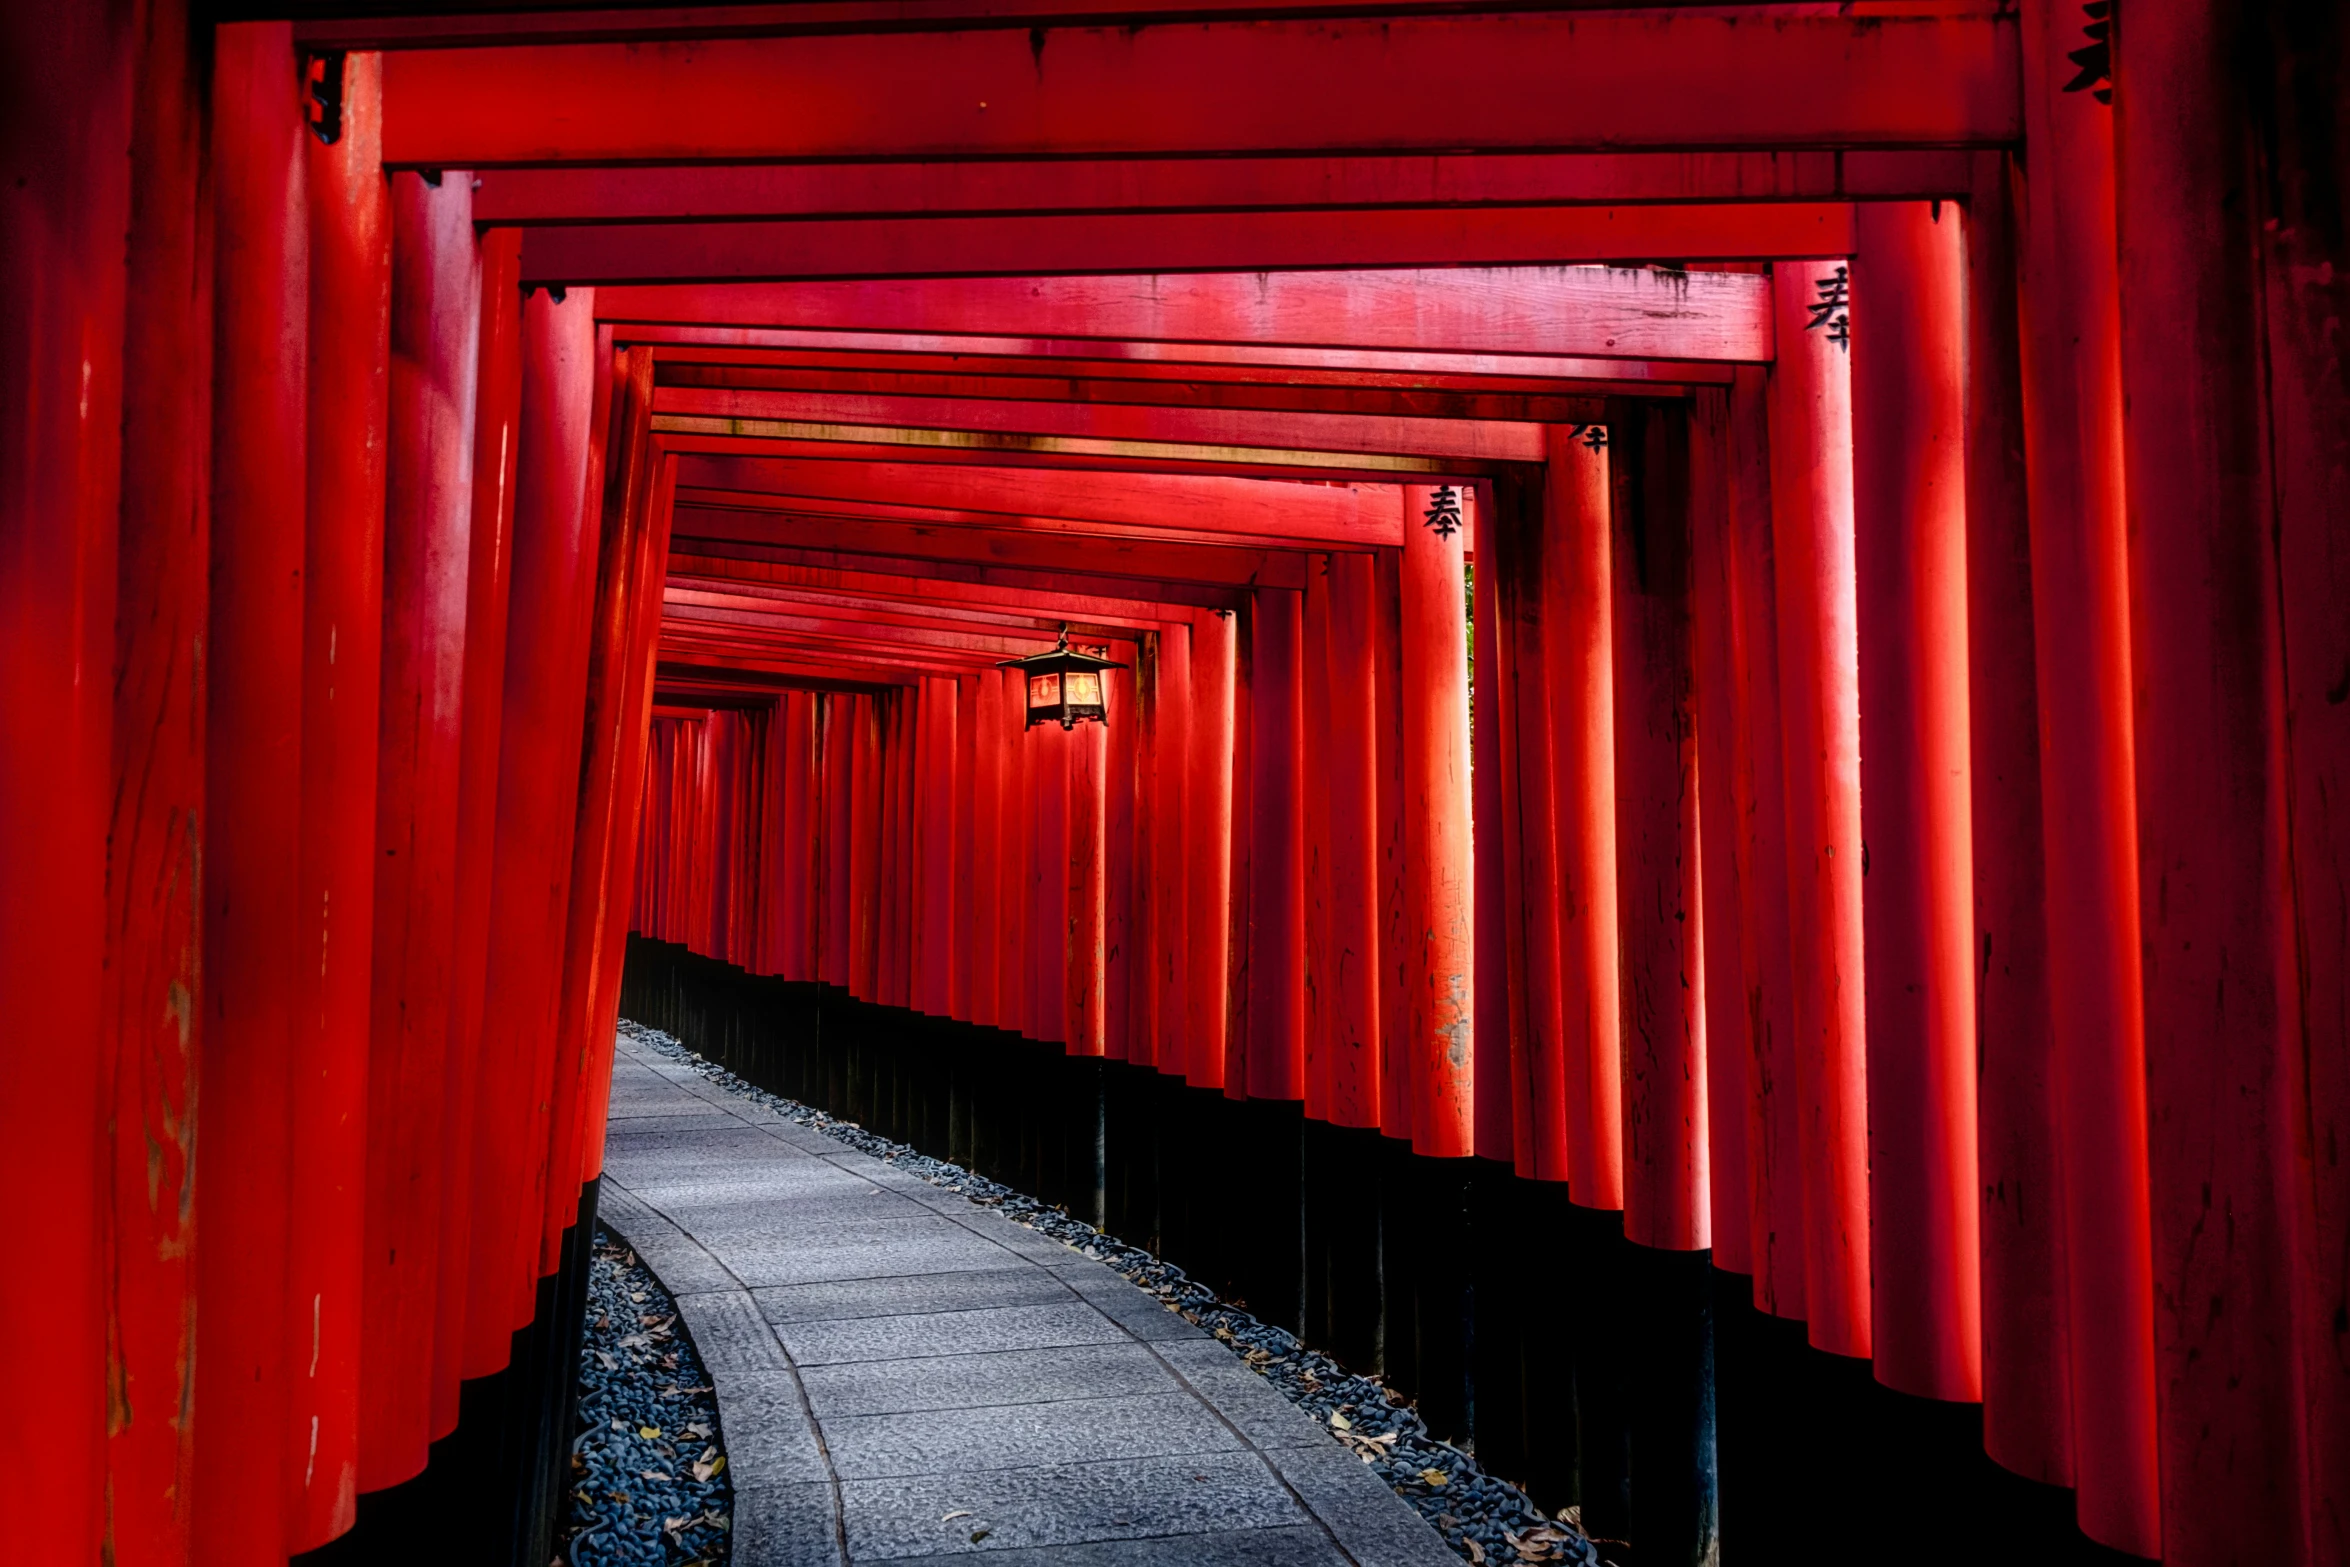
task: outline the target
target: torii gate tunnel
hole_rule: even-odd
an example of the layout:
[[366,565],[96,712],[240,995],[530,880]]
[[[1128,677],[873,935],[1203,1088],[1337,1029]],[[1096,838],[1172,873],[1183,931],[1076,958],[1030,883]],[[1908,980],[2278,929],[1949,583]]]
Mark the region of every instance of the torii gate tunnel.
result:
[[[616,1018],[625,1010],[760,1082],[1003,1177],[1154,1249],[1418,1401],[1433,1429],[1653,1562],[1941,1560],[1960,1508],[2032,1553],[2100,1548],[2192,1567],[2350,1562],[2350,228],[2350,16],[2323,5],[1926,0],[1534,8],[1258,0],[720,0],[499,10],[499,0],[67,0],[0,8],[0,1162],[14,1271],[0,1302],[10,1560],[136,1567],[446,1558],[545,1567],[562,1493]],[[1106,657],[1106,723],[1027,725],[1019,670],[1061,638]]]

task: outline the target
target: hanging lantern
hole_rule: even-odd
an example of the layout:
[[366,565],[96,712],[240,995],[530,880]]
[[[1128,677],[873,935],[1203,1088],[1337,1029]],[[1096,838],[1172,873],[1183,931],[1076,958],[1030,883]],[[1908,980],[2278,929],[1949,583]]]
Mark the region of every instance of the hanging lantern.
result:
[[1003,661],[999,667],[1022,669],[1027,685],[1027,727],[1044,722],[1057,722],[1067,731],[1080,722],[1106,722],[1106,671],[1126,665],[1069,647],[1068,630],[1064,625],[1057,648],[1034,656]]

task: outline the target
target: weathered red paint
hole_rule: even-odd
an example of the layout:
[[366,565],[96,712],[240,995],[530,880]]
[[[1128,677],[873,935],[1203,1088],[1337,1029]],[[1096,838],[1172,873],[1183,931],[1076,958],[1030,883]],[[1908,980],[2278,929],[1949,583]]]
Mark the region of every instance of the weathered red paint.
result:
[[1255,594],[1250,630],[1249,695],[1250,822],[1246,917],[1248,926],[1246,1093],[1252,1098],[1299,1101],[1305,1097],[1306,968],[1303,603],[1301,594],[1270,588]]
[[391,246],[390,192],[380,166],[380,61],[360,54],[341,62],[345,133],[334,146],[305,140],[310,203],[301,860],[304,995],[293,1105],[294,1135],[287,1320],[311,1323],[314,1348],[291,1382],[288,1414],[289,1550],[310,1549],[346,1531],[356,1519],[366,1185],[365,1138],[371,1006],[375,799],[381,669]]

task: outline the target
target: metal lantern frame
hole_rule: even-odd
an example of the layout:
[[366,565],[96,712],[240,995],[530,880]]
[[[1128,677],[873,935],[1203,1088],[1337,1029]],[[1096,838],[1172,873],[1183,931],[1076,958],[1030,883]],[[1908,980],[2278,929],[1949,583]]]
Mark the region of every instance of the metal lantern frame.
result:
[[1057,721],[1066,731],[1080,722],[1107,723],[1107,684],[1103,671],[1129,667],[1123,663],[1070,647],[1068,626],[1063,626],[1057,647],[1044,653],[1002,661],[998,667],[1021,669],[1025,679],[1027,727]]

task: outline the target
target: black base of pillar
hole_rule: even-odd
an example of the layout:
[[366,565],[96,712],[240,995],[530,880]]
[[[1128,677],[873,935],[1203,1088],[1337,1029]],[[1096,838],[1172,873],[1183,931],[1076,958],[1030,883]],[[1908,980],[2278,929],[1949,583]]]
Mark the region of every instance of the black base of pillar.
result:
[[452,1434],[432,1444],[424,1472],[401,1485],[359,1496],[355,1528],[320,1549],[292,1558],[295,1567],[405,1567],[425,1559],[455,1567],[541,1567],[553,1558],[558,1527],[567,1514],[569,1463],[577,1409],[579,1357],[595,1222],[598,1181],[582,1188],[575,1224],[565,1232],[557,1272],[539,1280],[533,1322],[513,1335],[506,1370],[462,1383],[458,1424]]

